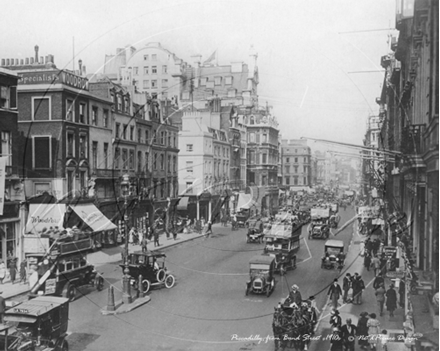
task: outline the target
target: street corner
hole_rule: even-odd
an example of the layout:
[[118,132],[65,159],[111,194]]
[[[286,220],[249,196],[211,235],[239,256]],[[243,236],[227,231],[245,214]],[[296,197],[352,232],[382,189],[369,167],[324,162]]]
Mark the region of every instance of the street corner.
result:
[[117,301],[115,304],[115,309],[113,310],[109,310],[107,306],[100,310],[101,314],[105,316],[110,315],[114,315],[126,313],[130,312],[139,307],[147,303],[151,300],[151,297],[147,295],[147,296],[135,299],[132,303],[126,304],[122,303],[122,301]]

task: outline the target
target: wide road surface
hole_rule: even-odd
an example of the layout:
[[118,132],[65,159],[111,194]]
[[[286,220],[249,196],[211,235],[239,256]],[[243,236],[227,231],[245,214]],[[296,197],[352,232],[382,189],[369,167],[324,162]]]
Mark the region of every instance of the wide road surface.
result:
[[[304,299],[315,294],[319,308],[327,301],[327,288],[339,272],[320,269],[320,261],[323,254],[324,240],[307,240],[306,225],[302,230],[301,248],[298,254],[298,267],[283,277],[276,275],[276,285],[275,290],[270,297],[255,295],[245,296],[245,284],[248,278],[249,260],[252,256],[262,254],[263,244],[246,243],[246,231],[243,229],[231,232],[230,228],[215,228],[213,237],[197,239],[165,250],[167,257],[167,266],[178,279],[174,288],[154,290],[150,292],[151,302],[129,313],[115,316],[101,316],[100,309],[107,304],[107,289],[99,293],[92,291],[73,302],[70,307],[69,341],[71,350],[168,350],[172,351],[195,350],[274,350],[274,341],[242,341],[242,338],[270,337],[273,311],[280,299],[286,297],[292,284],[297,284]],[[120,289],[121,268],[115,264],[108,264],[99,268],[104,271],[107,281]],[[352,234],[352,225],[336,236],[348,247]],[[354,215],[352,209],[341,210],[341,223],[344,223]]]

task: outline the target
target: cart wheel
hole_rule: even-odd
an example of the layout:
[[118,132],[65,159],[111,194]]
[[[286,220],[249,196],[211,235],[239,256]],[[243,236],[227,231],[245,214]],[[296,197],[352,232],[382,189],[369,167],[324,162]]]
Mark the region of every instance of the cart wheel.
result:
[[62,351],[68,351],[69,349],[68,342],[64,339],[63,339],[58,346],[57,350]]
[[172,275],[168,275],[165,280],[165,284],[166,288],[170,289],[171,288],[175,285],[175,277]]
[[95,282],[96,288],[98,291],[102,291],[104,286],[104,281],[103,277],[99,276],[98,275],[95,279]]
[[151,284],[149,280],[146,279],[142,281],[143,287],[143,292],[146,293],[150,290]]
[[166,273],[164,269],[160,269],[157,273],[156,278],[159,282],[163,282],[164,281],[166,277]]

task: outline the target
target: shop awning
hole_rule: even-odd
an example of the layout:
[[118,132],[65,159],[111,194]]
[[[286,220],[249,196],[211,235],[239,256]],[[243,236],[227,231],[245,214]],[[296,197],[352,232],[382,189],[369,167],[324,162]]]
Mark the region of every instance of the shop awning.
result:
[[70,206],[79,217],[95,232],[110,230],[116,229],[116,225],[111,222],[95,205],[91,204],[79,204],[77,205],[72,205]]
[[29,214],[28,221],[25,228],[25,234],[41,234],[47,231],[52,227],[53,228],[58,227],[59,229],[63,228],[63,222],[65,213],[66,205],[64,204],[46,204],[29,204]]
[[254,204],[254,202],[251,194],[246,194],[240,193],[239,196],[238,202],[237,209],[250,209]]
[[188,203],[189,201],[189,197],[185,196],[186,197],[181,197],[180,200],[177,205],[176,209],[179,210],[187,210]]

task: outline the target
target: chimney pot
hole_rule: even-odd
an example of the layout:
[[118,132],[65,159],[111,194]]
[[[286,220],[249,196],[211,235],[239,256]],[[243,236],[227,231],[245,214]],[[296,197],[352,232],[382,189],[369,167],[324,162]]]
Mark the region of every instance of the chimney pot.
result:
[[9,66],[9,59],[5,59],[6,64],[5,62],[6,66]]
[[29,65],[29,58],[25,58],[25,64],[28,65]]
[[54,63],[54,55],[48,55],[49,57],[49,62]]
[[35,51],[35,63],[38,63],[38,53],[39,49],[38,45],[35,45],[34,49]]
[[10,65],[13,66],[15,61],[14,59],[10,59]]
[[38,63],[43,64],[44,62],[44,57],[42,56],[41,55],[40,60]]
[[45,57],[45,62],[43,63],[47,64],[49,62],[49,58],[47,54]]
[[34,60],[36,60],[32,57],[30,57],[30,63],[31,65],[34,64]]
[[19,58],[15,59],[15,65],[18,66],[19,64],[19,59],[17,59]]
[[1,59],[1,66],[5,66],[5,59]]
[[20,59],[20,65],[24,65],[24,59]]

